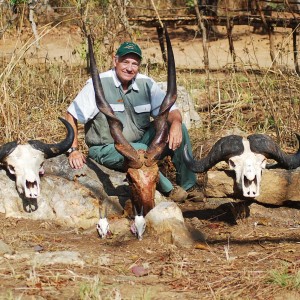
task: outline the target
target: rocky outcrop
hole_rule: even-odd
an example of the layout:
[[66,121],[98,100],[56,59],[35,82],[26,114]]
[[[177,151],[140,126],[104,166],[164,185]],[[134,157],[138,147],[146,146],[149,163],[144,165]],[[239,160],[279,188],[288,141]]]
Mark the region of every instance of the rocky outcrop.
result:
[[27,199],[18,194],[16,190],[14,179],[8,177],[5,171],[1,169],[0,174],[0,183],[1,187],[0,200],[0,213],[3,213],[7,217],[21,218],[37,220],[52,220],[56,223],[65,226],[80,228],[88,228],[98,222],[99,216],[99,200],[92,191],[78,183],[53,175],[46,175],[41,178],[41,195],[36,199]]
[[9,174],[4,169],[0,170],[0,183],[1,187],[0,198],[0,213],[4,213],[6,217],[23,218],[37,220],[50,220],[60,225],[85,229],[97,225],[99,218],[99,211],[103,205],[107,207],[109,215],[123,215],[123,205],[129,197],[127,190],[127,182],[124,183],[125,175],[123,173],[100,169],[99,166],[88,160],[88,165],[79,170],[70,169],[67,159],[65,155],[61,155],[55,158],[47,160],[44,165],[45,175],[41,176],[41,192],[39,197],[35,199],[28,199],[18,193],[15,186],[15,178]]
[[171,243],[179,247],[186,248],[191,248],[195,242],[191,234],[185,224],[183,216],[181,210],[175,203],[171,202],[161,202],[156,206],[148,213],[146,217],[147,227],[147,232],[149,232],[153,235],[157,237],[160,242]]

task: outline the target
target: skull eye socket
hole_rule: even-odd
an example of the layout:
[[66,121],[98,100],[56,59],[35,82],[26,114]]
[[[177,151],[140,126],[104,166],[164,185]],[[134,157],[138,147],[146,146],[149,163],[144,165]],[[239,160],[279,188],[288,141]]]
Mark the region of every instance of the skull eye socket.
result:
[[9,171],[11,174],[15,174],[15,170],[14,166],[10,165],[7,166],[7,167]]
[[231,168],[235,168],[236,166],[236,165],[233,160],[229,159],[228,163]]

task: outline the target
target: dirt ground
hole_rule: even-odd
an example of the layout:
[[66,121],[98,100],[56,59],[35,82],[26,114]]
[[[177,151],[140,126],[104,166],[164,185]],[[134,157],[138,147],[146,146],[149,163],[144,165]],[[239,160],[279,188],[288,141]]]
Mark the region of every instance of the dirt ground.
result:
[[[26,52],[26,56],[32,59],[38,56],[41,63],[45,60],[62,60],[73,63],[82,62],[82,38],[80,29],[74,26],[67,27],[57,27],[46,29],[40,34],[40,47],[37,51],[33,44]],[[268,35],[262,33],[260,28],[254,35],[252,26],[235,26],[233,31],[234,49],[236,56],[236,64],[244,68],[272,68],[272,63],[270,53],[270,44]],[[195,69],[204,67],[203,58],[203,49],[200,35],[196,26],[188,26],[184,28],[169,28],[170,37],[172,41],[176,64],[180,68]],[[232,58],[230,54],[228,41],[225,27],[218,26],[218,35],[212,34],[208,43],[209,63],[210,68],[218,70],[232,65]],[[291,29],[276,28],[274,38],[275,55],[278,65],[284,67],[294,68],[292,43],[293,43]],[[155,28],[139,28],[136,39],[143,51],[144,62],[151,63],[162,62],[162,57],[158,42]],[[11,57],[12,53],[17,53],[23,49],[24,40],[7,35],[0,42],[0,56]],[[23,36],[28,37],[31,33],[30,28],[23,29]],[[120,38],[120,42],[125,41]],[[28,35],[24,34],[26,30]]]
[[[292,208],[265,208],[253,203],[250,207],[251,215],[234,223],[233,210],[229,205],[210,203],[193,203],[188,201],[181,205],[186,222],[190,227],[201,232],[205,238],[205,242],[196,242],[194,249],[179,248],[156,237],[146,233],[142,241],[136,240],[134,236],[123,239],[113,236],[102,241],[94,228],[86,231],[60,227],[50,222],[17,220],[0,215],[0,238],[14,250],[16,254],[0,257],[1,264],[0,299],[300,299],[299,287],[300,243],[299,210]],[[34,265],[22,254],[31,256],[38,252],[43,253],[57,251],[76,251],[85,262],[82,267],[72,264]],[[146,271],[140,276],[136,276],[132,269],[135,266],[142,267]],[[84,291],[88,291],[89,298],[82,296]]]
[[[101,241],[94,227],[88,230],[64,228],[47,221],[31,221],[6,218],[0,213],[0,239],[13,249],[14,255],[0,255],[0,299],[171,299],[300,299],[300,254],[300,221],[298,208],[285,207],[265,207],[249,202],[237,204],[238,208],[232,204],[206,201],[198,203],[188,201],[180,205],[186,222],[191,229],[200,231],[206,241],[195,241],[195,247],[189,249],[179,248],[156,237],[146,233],[142,241],[138,241],[132,236],[122,240],[115,236]],[[239,63],[256,65],[268,68],[271,64],[269,53],[269,44],[267,36],[261,34],[249,35],[251,28],[244,28],[236,33],[234,42]],[[61,58],[77,62],[79,57],[72,53],[80,44],[80,32],[75,28],[62,28],[53,30],[41,40],[41,55],[50,59]],[[194,29],[190,28],[187,32],[182,29],[170,30],[177,66],[203,68],[202,49],[199,36],[194,38]],[[59,263],[41,266],[29,263],[28,257],[37,253],[60,251],[77,251],[85,262],[81,266]],[[210,42],[210,62],[213,67],[221,68],[231,63],[227,39],[223,38]],[[145,55],[150,61],[161,60],[159,48],[153,31],[145,29],[140,39]],[[283,64],[293,67],[290,34],[288,30],[283,33],[277,32],[276,37],[279,44],[286,47],[278,55]],[[16,45],[16,39],[5,38],[0,41],[0,50],[2,55],[10,55]],[[145,272],[139,276],[132,271],[133,266],[141,266]]]

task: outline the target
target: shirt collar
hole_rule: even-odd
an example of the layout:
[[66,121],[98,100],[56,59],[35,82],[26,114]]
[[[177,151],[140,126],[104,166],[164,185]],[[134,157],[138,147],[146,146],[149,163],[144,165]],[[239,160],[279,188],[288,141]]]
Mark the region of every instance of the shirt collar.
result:
[[[114,67],[111,71],[112,71],[114,83],[117,88],[119,88],[121,85],[121,83],[116,74],[115,69]],[[139,89],[135,79],[134,77],[131,87],[132,89],[138,91]],[[138,77],[138,74],[137,75]]]

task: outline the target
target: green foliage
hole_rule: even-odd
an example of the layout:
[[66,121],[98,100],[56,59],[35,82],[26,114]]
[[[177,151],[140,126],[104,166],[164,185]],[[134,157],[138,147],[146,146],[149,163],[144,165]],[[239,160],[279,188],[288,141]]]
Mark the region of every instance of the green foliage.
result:
[[188,8],[189,6],[190,8],[194,7],[194,0],[186,0],[186,4]]
[[286,267],[281,268],[278,270],[271,270],[268,275],[267,282],[268,283],[277,285],[281,287],[292,288],[296,288],[297,290],[300,286],[300,271],[294,272],[287,267],[289,266],[284,266]]
[[100,278],[97,276],[95,276],[93,280],[89,281],[90,282],[82,283],[80,286],[80,300],[99,300],[102,298],[100,294],[102,290],[102,283],[100,282]]
[[15,5],[28,3],[28,0],[10,0],[10,3],[13,7]]
[[275,121],[273,116],[270,116],[267,121],[267,126],[270,128],[274,128],[275,126]]
[[273,11],[279,11],[277,12],[281,11],[284,11],[286,9],[284,4],[282,3],[274,3],[270,2],[269,4],[268,2],[268,6],[270,6]]

